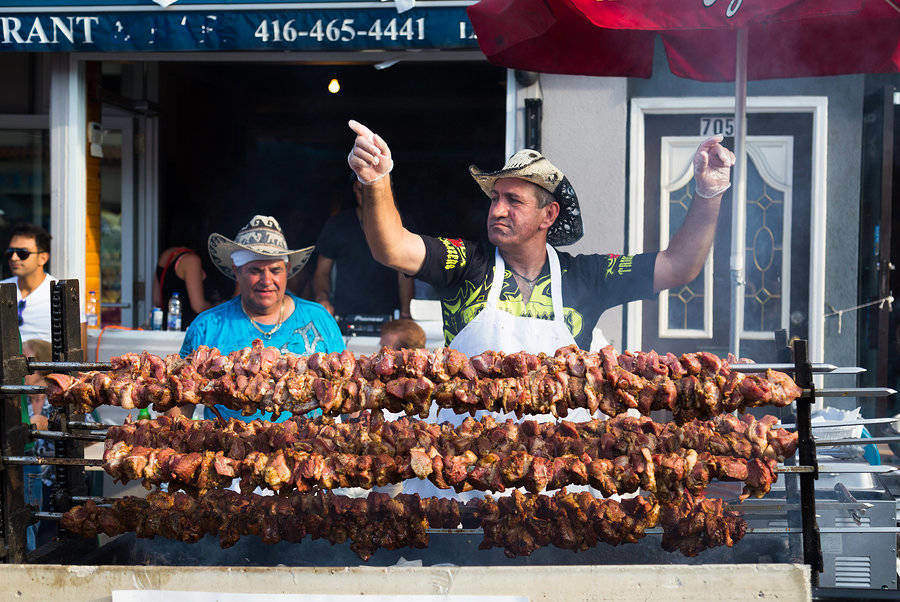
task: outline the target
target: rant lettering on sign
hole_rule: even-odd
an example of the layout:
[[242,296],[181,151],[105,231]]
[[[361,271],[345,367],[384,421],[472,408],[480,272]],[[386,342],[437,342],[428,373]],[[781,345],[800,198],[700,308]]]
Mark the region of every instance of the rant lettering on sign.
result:
[[99,17],[74,16],[62,17],[58,16],[25,18],[5,16],[0,18],[0,44],[33,44],[58,45],[66,41],[70,44],[82,43],[93,44],[93,26],[99,23]]

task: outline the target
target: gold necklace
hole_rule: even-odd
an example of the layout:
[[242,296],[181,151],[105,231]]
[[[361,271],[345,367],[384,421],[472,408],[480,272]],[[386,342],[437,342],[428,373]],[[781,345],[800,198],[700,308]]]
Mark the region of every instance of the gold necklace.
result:
[[251,323],[258,332],[261,333],[266,340],[270,340],[273,335],[279,330],[283,323],[284,304],[284,298],[282,301],[279,312],[279,318],[277,324],[269,331],[263,330],[253,318],[249,314],[243,304],[243,299],[241,303],[242,310]]

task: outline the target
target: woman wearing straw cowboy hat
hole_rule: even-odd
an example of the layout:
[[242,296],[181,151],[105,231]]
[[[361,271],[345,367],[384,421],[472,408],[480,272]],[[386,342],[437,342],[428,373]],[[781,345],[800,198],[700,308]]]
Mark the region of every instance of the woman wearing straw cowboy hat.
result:
[[[290,250],[280,226],[274,217],[256,215],[232,240],[218,233],[211,234],[208,243],[209,254],[215,266],[228,277],[237,281],[239,296],[199,314],[188,328],[180,354],[185,356],[201,345],[218,348],[223,354],[249,346],[254,339],[261,339],[265,345],[304,355],[316,352],[339,352],[344,350],[344,343],[337,325],[332,317],[321,305],[301,299],[286,291],[287,280],[304,266],[313,250],[312,246],[297,250]],[[259,411],[250,416],[243,416],[238,412],[216,405],[217,410],[224,418],[233,417],[248,421],[259,419],[281,421],[290,417],[288,412],[278,417]]]

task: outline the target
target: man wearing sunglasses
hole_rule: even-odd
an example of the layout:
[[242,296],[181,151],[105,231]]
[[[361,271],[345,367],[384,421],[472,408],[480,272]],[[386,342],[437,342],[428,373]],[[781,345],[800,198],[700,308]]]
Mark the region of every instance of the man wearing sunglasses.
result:
[[10,240],[5,250],[4,257],[13,276],[1,282],[6,283],[15,283],[17,287],[19,331],[22,341],[37,339],[51,341],[50,310],[50,284],[55,279],[44,270],[49,260],[50,234],[40,226],[29,224],[20,224],[13,227]]

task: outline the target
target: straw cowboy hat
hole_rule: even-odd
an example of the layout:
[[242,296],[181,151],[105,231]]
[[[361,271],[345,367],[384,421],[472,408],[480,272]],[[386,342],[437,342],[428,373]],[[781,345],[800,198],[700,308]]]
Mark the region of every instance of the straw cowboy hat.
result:
[[559,215],[548,231],[547,242],[553,246],[561,246],[574,243],[583,236],[583,225],[578,201],[574,189],[564,174],[539,152],[531,149],[524,149],[514,154],[507,162],[501,170],[494,172],[484,172],[472,164],[469,168],[470,174],[489,198],[496,180],[504,178],[519,178],[530,182],[550,192],[561,207]]
[[217,233],[211,234],[208,240],[208,249],[210,257],[218,269],[231,279],[235,279],[231,254],[242,250],[273,258],[284,256],[288,257],[288,278],[296,274],[307,262],[315,246],[311,246],[297,250],[288,249],[285,236],[277,220],[270,216],[255,215],[245,227],[240,230],[234,240]]

